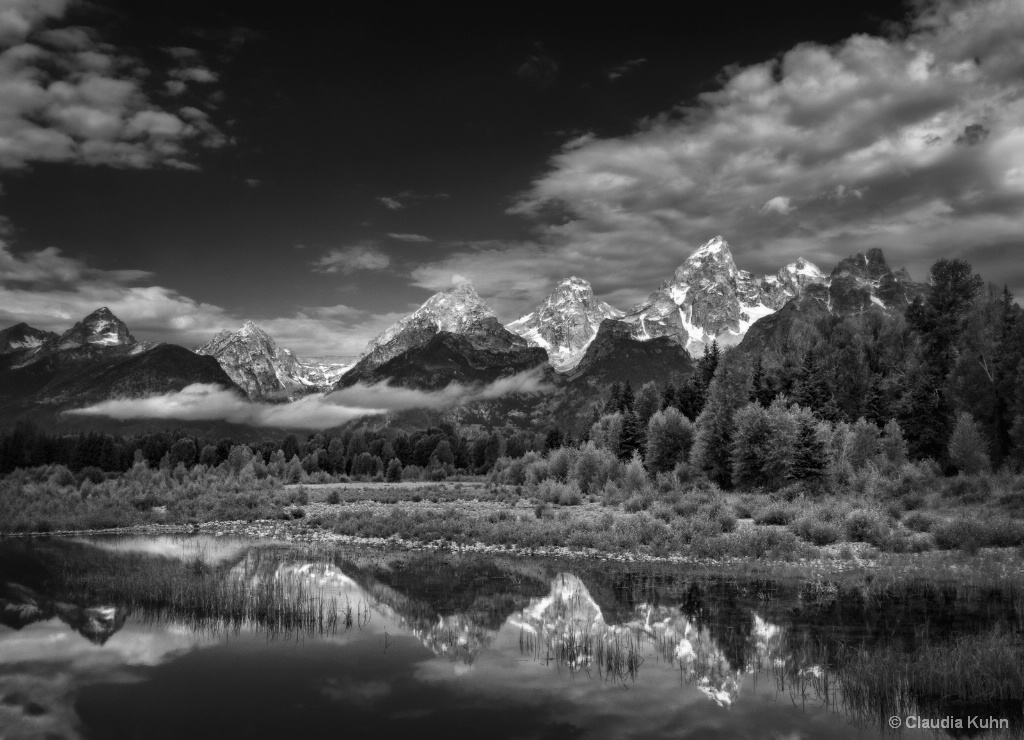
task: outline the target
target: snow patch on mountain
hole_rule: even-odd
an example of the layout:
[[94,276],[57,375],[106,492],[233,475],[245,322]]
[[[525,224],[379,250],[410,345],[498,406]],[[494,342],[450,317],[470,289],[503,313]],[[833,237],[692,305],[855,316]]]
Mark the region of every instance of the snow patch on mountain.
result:
[[470,284],[463,283],[450,290],[434,294],[415,312],[391,325],[369,343],[365,351],[360,355],[358,364],[365,369],[376,368],[413,347],[424,344],[438,333],[470,334],[479,331],[486,331],[487,320],[496,318],[494,312],[480,297]]
[[557,370],[563,372],[570,370],[578,364],[596,335],[602,320],[610,318],[616,319],[624,315],[621,311],[596,298],[589,281],[573,276],[559,282],[541,305],[533,311],[508,325],[508,330],[522,337],[532,345],[541,347],[547,351],[551,365]]
[[737,268],[728,243],[723,237],[717,236],[695,250],[675,272],[672,277],[622,318],[633,327],[634,337],[644,339],[665,336],[673,337],[694,356],[713,340],[725,346],[738,343],[752,324],[782,307],[787,301],[800,294],[807,285],[824,282],[826,277],[816,266],[803,258],[780,269],[776,274],[757,278],[748,272]]

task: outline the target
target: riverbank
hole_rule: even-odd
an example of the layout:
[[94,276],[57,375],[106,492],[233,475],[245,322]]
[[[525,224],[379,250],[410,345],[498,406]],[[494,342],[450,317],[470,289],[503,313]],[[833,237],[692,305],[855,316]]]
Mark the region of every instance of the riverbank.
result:
[[[391,504],[363,498],[349,502],[327,503],[331,487],[306,492],[310,500],[296,518],[212,521],[186,524],[150,524],[98,529],[75,529],[6,535],[13,538],[107,536],[187,536],[196,534],[229,538],[248,538],[320,548],[343,546],[369,547],[391,552],[432,551],[457,554],[480,554],[637,564],[665,564],[688,568],[689,573],[734,577],[746,580],[799,581],[826,593],[837,586],[876,592],[922,582],[937,588],[998,588],[1024,594],[1024,552],[1019,548],[985,548],[975,552],[930,549],[916,552],[886,552],[866,542],[847,542],[818,546],[797,539],[784,525],[756,523],[752,518],[738,520],[731,531],[704,538],[673,551],[619,541],[616,547],[577,546],[566,540],[594,532],[595,521],[615,543],[615,531],[629,531],[640,514],[610,510],[596,503],[567,507],[550,518],[537,517],[531,501],[465,498],[456,505],[443,494],[470,496],[470,486],[432,488],[425,497],[423,486],[377,487],[378,498],[409,497]],[[521,526],[520,541],[508,541],[506,525]],[[768,543],[785,543],[785,547],[751,553],[751,549]],[[356,499],[356,486],[349,486],[346,492]],[[448,536],[430,537],[431,532],[449,532]],[[407,536],[414,531],[426,532],[425,536]]]

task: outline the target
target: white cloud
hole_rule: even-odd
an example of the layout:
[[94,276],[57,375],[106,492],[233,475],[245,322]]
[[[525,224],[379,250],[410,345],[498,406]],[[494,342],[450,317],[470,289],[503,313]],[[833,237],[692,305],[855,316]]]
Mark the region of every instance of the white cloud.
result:
[[[534,182],[509,211],[538,219],[539,241],[466,249],[413,271],[414,284],[439,288],[454,271],[470,277],[483,295],[505,305],[509,315],[530,309],[551,281],[572,272],[592,280],[603,297],[624,308],[643,297],[674,270],[690,251],[717,233],[730,240],[742,268],[768,272],[803,254],[825,267],[848,254],[878,245],[886,249],[891,262],[921,277],[936,257],[953,255],[976,261],[984,276],[1024,290],[1024,269],[1013,256],[1024,244],[1019,224],[1024,220],[1024,32],[1024,5],[1018,0],[982,0],[974,3],[922,3],[904,31],[885,37],[857,35],[833,46],[803,42],[776,59],[724,71],[723,85],[674,110],[647,121],[634,134],[613,138],[579,137],[552,157],[549,171]],[[1004,262],[981,256],[1001,244]]]
[[[146,168],[162,164],[187,167],[189,143],[215,147],[225,142],[224,136],[208,121],[185,121],[148,98],[140,82],[149,73],[140,59],[100,41],[93,30],[59,25],[69,4],[63,0],[5,0],[0,5],[0,168],[15,169],[39,161],[58,161],[121,167]],[[183,79],[208,83],[216,80],[216,74],[204,67],[192,65],[171,73]],[[168,82],[167,91],[178,95],[185,89]]]
[[533,394],[549,392],[551,387],[543,383],[538,372],[534,370],[503,378],[486,385],[471,386],[454,383],[439,391],[430,392],[381,384],[367,386],[361,384],[325,395],[315,394],[287,403],[256,403],[214,384],[192,384],[180,391],[134,399],[114,399],[69,412],[78,415],[105,416],[117,419],[153,418],[186,421],[224,420],[233,423],[283,428],[324,429],[340,425],[356,418],[415,408],[446,408],[517,393]]
[[431,238],[423,235],[412,233],[388,233],[388,236],[393,239],[406,242],[410,242],[425,243],[434,241]]
[[785,196],[777,196],[768,200],[761,208],[761,213],[774,213],[782,215],[790,214],[794,209],[789,198]]
[[398,210],[404,208],[403,203],[396,199],[388,196],[380,196],[376,199],[390,210]]
[[391,263],[390,257],[372,245],[357,245],[341,249],[333,249],[311,264],[315,272],[350,274],[357,271],[386,269]]

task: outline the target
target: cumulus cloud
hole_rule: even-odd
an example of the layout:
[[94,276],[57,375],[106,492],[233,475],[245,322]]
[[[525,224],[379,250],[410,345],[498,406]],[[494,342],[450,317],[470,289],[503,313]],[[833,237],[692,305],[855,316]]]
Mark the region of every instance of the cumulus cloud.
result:
[[[53,26],[61,21],[69,4],[61,0],[8,0],[0,5],[0,168],[14,169],[42,161],[143,168],[159,165],[189,167],[191,145],[222,146],[226,137],[206,119],[184,118],[179,111],[163,108],[146,94],[141,81],[149,74],[141,60],[98,39],[95,31],[79,27]],[[186,80],[213,82],[217,75],[201,67],[190,67],[174,72]]]
[[416,284],[435,286],[454,271],[470,276],[487,298],[502,290],[538,297],[531,285],[546,286],[571,271],[592,280],[603,297],[624,308],[646,296],[695,248],[718,233],[728,238],[742,268],[769,273],[802,254],[826,268],[852,253],[880,245],[892,261],[920,278],[938,256],[968,258],[984,276],[1024,291],[1024,263],[1015,258],[1024,246],[1024,35],[1024,5],[1017,0],[981,0],[969,3],[935,2],[916,4],[916,16],[890,36],[857,35],[834,45],[801,43],[775,59],[723,71],[721,86],[642,124],[632,135],[578,138],[551,158],[550,167],[509,209],[538,222],[538,242],[462,249],[413,273]]
[[180,391],[141,398],[108,400],[89,407],[68,412],[77,415],[110,417],[121,420],[134,419],[165,419],[181,421],[210,421],[219,420],[262,427],[314,429],[325,429],[340,425],[357,418],[416,408],[441,409],[513,394],[533,394],[547,392],[552,389],[543,383],[537,371],[528,371],[484,385],[471,386],[455,383],[439,391],[421,391],[382,384],[356,386],[328,394],[313,394],[288,403],[260,403],[249,401],[235,392],[214,384],[191,384]]
[[790,199],[785,196],[777,196],[768,200],[761,208],[761,213],[776,213],[781,215],[785,215],[789,213],[793,210]]
[[372,245],[358,245],[341,249],[333,249],[311,264],[314,272],[350,274],[357,271],[370,270],[382,270],[388,268],[391,263],[390,257]]

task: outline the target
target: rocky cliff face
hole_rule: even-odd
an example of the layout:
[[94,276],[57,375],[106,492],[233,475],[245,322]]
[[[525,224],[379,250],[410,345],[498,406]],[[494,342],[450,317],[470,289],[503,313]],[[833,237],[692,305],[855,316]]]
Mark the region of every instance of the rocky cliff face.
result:
[[479,296],[470,284],[462,284],[450,290],[435,294],[411,315],[395,323],[371,341],[359,359],[357,366],[366,369],[376,368],[414,347],[423,345],[440,332],[459,334],[477,333],[486,320],[495,318],[494,312]]
[[109,347],[135,344],[136,340],[130,333],[127,326],[107,308],[103,307],[90,314],[67,331],[58,338],[53,349],[63,350],[86,345],[96,345]]
[[260,399],[301,395],[310,392],[329,390],[348,366],[325,362],[308,361],[298,357],[288,349],[279,348],[274,340],[252,321],[247,321],[242,328],[234,332],[227,330],[221,332],[205,345],[196,350],[197,354],[214,357],[230,378],[253,399]]
[[606,385],[615,382],[629,382],[636,387],[652,380],[661,384],[667,381],[678,382],[693,371],[693,362],[685,349],[672,338],[665,336],[642,340],[633,336],[630,325],[622,321],[609,319],[602,322],[594,339],[586,349],[583,357],[576,367],[568,374],[568,378],[575,386],[581,383]]
[[58,337],[55,333],[34,328],[24,322],[0,331],[0,354],[5,354],[25,349],[35,348]]
[[597,334],[599,326],[604,319],[616,319],[623,315],[621,311],[596,298],[589,282],[574,276],[561,280],[552,292],[536,310],[509,324],[507,328],[525,339],[532,345],[546,349],[551,364],[555,369],[564,372],[573,369],[582,358],[587,348]]
[[881,249],[875,248],[864,254],[859,253],[843,260],[834,268],[827,281],[829,292],[829,307],[832,312],[841,315],[860,313],[876,307],[884,310],[893,309],[903,310],[925,287],[913,282],[904,268],[894,273],[887,264]]
[[675,271],[674,275],[640,304],[627,313],[622,319],[631,326],[634,337],[643,340],[666,336],[675,339],[693,355],[700,354],[704,346],[716,339],[721,346],[737,344],[752,324],[782,307],[787,301],[801,293],[808,285],[824,282],[825,277],[813,264],[803,259],[781,269],[777,274],[758,279],[748,272],[737,268],[728,244],[720,235],[700,247]]
[[425,342],[413,346],[378,366],[361,361],[338,381],[337,388],[345,388],[359,383],[372,384],[383,382],[425,390],[439,390],[454,382],[469,385],[486,383],[543,365],[547,358],[544,350],[531,346],[522,338],[508,331],[493,316],[476,321],[471,332],[459,333],[444,331],[434,334]]

